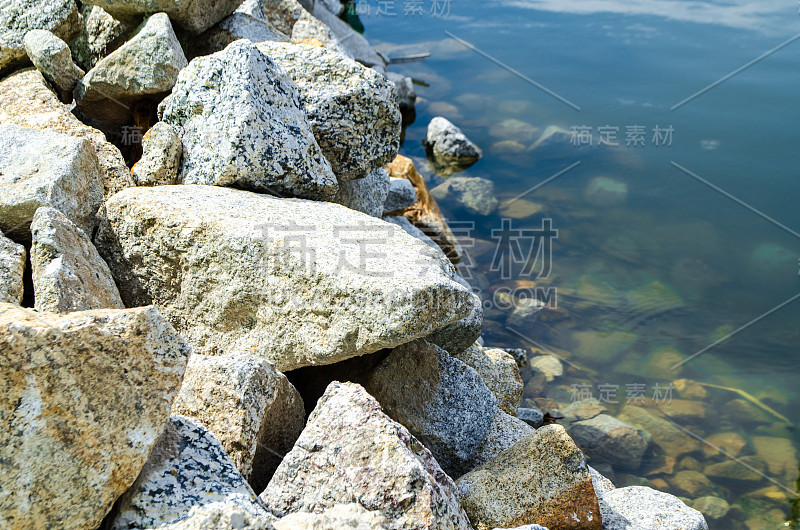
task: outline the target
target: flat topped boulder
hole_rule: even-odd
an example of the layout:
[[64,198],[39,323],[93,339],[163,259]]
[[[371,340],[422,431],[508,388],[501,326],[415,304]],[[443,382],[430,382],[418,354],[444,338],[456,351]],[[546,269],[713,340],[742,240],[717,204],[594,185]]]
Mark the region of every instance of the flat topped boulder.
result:
[[281,372],[305,366],[326,364],[400,345],[465,317],[473,307],[471,291],[453,280],[454,269],[441,254],[394,225],[335,204],[295,199],[282,199],[228,188],[184,185],[125,189],[106,202],[107,217],[95,238],[121,289],[122,298],[128,307],[155,303],[183,335],[202,353],[247,352],[269,359]]
[[118,497],[134,483],[160,434],[183,375],[190,348],[154,307],[78,312],[65,315],[39,312],[0,302],[0,424],[0,525],[4,528],[57,528],[76,529],[97,528]]

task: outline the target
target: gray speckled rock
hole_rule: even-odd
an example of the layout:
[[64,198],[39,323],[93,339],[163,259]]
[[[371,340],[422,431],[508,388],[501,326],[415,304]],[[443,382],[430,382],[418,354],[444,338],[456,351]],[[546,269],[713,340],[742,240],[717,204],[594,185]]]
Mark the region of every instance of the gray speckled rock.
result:
[[244,13],[235,12],[199,36],[196,40],[201,55],[206,55],[220,51],[236,40],[246,39],[254,43],[267,41],[290,42],[290,38],[275,28],[265,19],[260,19]]
[[295,23],[301,18],[302,14],[305,10],[304,6],[296,0],[246,0],[237,8],[236,12],[243,13],[258,19],[265,20],[279,31],[287,36],[291,36]]
[[260,50],[284,68],[297,86],[304,109],[318,142],[339,180],[349,180],[360,178],[394,160],[399,149],[401,118],[396,102],[396,94],[393,84],[376,72],[325,48],[295,44],[264,42],[257,45]]
[[24,61],[26,54],[23,41],[24,37],[28,31],[38,29],[47,30],[68,42],[78,30],[79,18],[77,6],[74,0],[53,0],[44,2],[40,0],[9,0],[0,3],[0,74],[4,74]]
[[484,348],[476,343],[456,354],[454,356],[477,371],[486,385],[497,398],[499,408],[509,414],[515,417],[522,398],[523,384],[519,370],[513,357],[502,349],[492,348]]
[[339,41],[328,26],[304,9],[292,27],[291,41],[299,44],[315,42],[316,41],[331,51],[338,53],[350,59],[354,59],[350,51],[341,45]]
[[479,295],[473,293],[472,298],[473,303],[471,312],[468,316],[457,322],[444,327],[436,331],[425,339],[455,356],[470,347],[481,335],[484,317],[483,303]]
[[158,107],[161,119],[179,128],[183,147],[183,158],[179,179],[186,184],[234,185],[242,188],[324,200],[332,198],[337,190],[337,182],[330,165],[323,155],[302,109],[298,91],[283,69],[245,39],[233,43],[221,52],[195,59],[181,73],[172,94]]
[[437,201],[452,201],[474,214],[486,216],[494,212],[497,208],[499,203],[494,194],[494,185],[492,181],[478,177],[452,177],[429,191]]
[[77,64],[87,71],[93,68],[99,61],[122,45],[127,37],[135,30],[137,23],[132,24],[117,20],[100,7],[84,4],[80,10],[82,21],[79,33],[70,44],[73,58]]
[[676,497],[650,488],[638,486],[629,487],[614,489],[603,494],[603,501],[601,505],[604,530],[648,530],[677,529],[684,530],[709,530],[702,513],[687,506]]
[[32,237],[31,260],[36,311],[63,313],[96,309],[125,309],[109,269],[86,234],[55,208],[43,207],[36,210],[31,226]]
[[325,510],[321,513],[298,512],[287,515],[275,523],[275,530],[337,530],[344,529],[367,530],[383,530],[388,528],[388,523],[383,515],[376,511],[369,511],[360,505],[355,503],[339,504]]
[[148,96],[159,98],[173,88],[179,73],[188,63],[167,15],[159,12],[145,20],[128,42],[96,64],[75,87],[74,96],[79,110],[88,116],[108,122],[125,123],[130,119],[132,103]]
[[71,102],[71,93],[77,83],[85,74],[83,70],[73,63],[70,49],[67,44],[52,33],[45,30],[31,30],[24,36],[24,44],[27,55],[45,78],[55,86],[62,100]]
[[6,303],[21,304],[23,297],[23,278],[25,267],[27,254],[24,246],[15,243],[6,237],[0,231],[0,303]]
[[108,529],[115,530],[134,528],[160,528],[187,519],[199,509],[210,504],[236,505],[257,519],[267,516],[264,506],[238,471],[217,438],[200,423],[192,418],[177,415],[169,418],[164,429],[143,469],[134,483],[117,502],[109,518]]
[[386,72],[386,62],[372,48],[366,38],[357,32],[347,23],[332,13],[320,2],[315,2],[312,13],[314,17],[318,19],[330,28],[332,34],[339,45],[347,50],[349,54],[358,62],[364,65],[382,73]]
[[175,523],[159,527],[160,530],[275,530],[273,524],[274,518],[266,511],[260,515],[255,515],[240,505],[222,502],[196,506],[189,510],[188,517]]
[[365,177],[353,180],[340,182],[337,194],[332,201],[336,203],[371,216],[381,218],[384,210],[383,206],[389,191],[389,177],[385,170],[378,168],[370,173]]
[[473,453],[467,465],[469,469],[482,465],[495,457],[502,452],[510,448],[520,441],[534,432],[534,428],[518,418],[512,416],[501,410],[499,410],[486,437]]
[[178,171],[182,153],[182,144],[175,128],[167,123],[163,122],[158,122],[146,132],[142,139],[142,146],[143,152],[142,157],[134,166],[131,172],[137,186],[151,186],[177,184]]
[[388,194],[384,206],[384,214],[387,214],[408,208],[418,202],[416,191],[410,181],[402,178],[390,178],[390,185]]
[[241,0],[88,0],[84,3],[99,6],[109,13],[120,18],[127,18],[161,12],[165,13],[180,26],[194,34],[198,34],[209,28],[230,14],[241,4]]
[[122,189],[133,185],[133,180],[119,149],[107,141],[105,135],[100,131],[84,124],[71,113],[69,107],[61,103],[49,87],[40,72],[34,69],[24,69],[0,81],[0,122],[38,129],[47,130],[89,140],[95,152],[102,174],[103,193],[106,198]]
[[443,469],[451,476],[457,476],[469,470],[467,463],[472,455],[488,434],[498,410],[496,398],[487,388],[475,370],[449,355],[442,349],[423,340],[417,340],[394,349],[369,377],[366,388],[381,404],[389,416],[405,426],[430,449]]
[[543,420],[544,416],[542,411],[537,409],[529,408],[518,408],[517,410],[516,417],[534,428],[540,428],[543,424]]
[[247,354],[229,354],[218,356],[209,356],[196,354],[189,361],[181,389],[171,412],[194,418],[203,423],[220,441],[240,472],[256,491],[262,491],[284,455],[292,448],[304,425],[305,413],[302,399],[291,383],[266,360]]
[[25,240],[30,239],[30,223],[37,208],[41,206],[50,206],[59,210],[84,231],[90,233],[95,223],[95,214],[102,201],[103,193],[100,170],[93,146],[88,140],[51,132],[0,123],[0,229],[9,236]]
[[306,427],[292,450],[284,459],[268,487],[261,496],[274,515],[281,516],[300,511],[317,512],[341,503],[356,502],[368,510],[380,512],[389,522],[388,527],[393,530],[469,530],[469,523],[458,502],[454,483],[441,469],[429,451],[401,425],[387,417],[376,400],[357,384],[332,382],[310,416]]
[[0,349],[3,353],[0,374],[0,484],[14,486],[0,489],[0,525],[4,528],[55,528],[76,529],[97,528],[118,497],[133,484],[159,436],[180,383],[190,349],[154,307],[80,312],[63,315],[41,313],[7,304],[0,304]]
[[428,126],[426,136],[423,141],[423,145],[430,151],[436,160],[446,164],[455,162],[461,165],[472,164],[480,158],[481,152],[474,143],[469,140],[460,129],[445,118],[439,116],[432,119]]
[[386,77],[395,85],[398,98],[398,104],[402,113],[409,113],[414,111],[417,95],[411,78],[395,72],[387,72]]
[[471,293],[453,280],[455,270],[440,253],[388,223],[332,203],[276,198],[233,189],[209,186],[162,186],[127,188],[106,203],[106,217],[97,236],[97,244],[113,271],[126,305],[133,306],[154,301],[188,340],[204,353],[244,351],[267,358],[281,371],[312,365],[322,365],[400,345],[467,316],[471,308]]
[[568,432],[581,449],[594,461],[604,462],[616,466],[638,468],[641,464],[642,458],[649,443],[649,436],[643,431],[635,427],[606,414],[601,414],[593,418],[573,423],[570,427]]
[[487,530],[497,527],[507,528],[527,524],[539,524],[549,528],[601,529],[600,511],[590,475],[582,454],[560,425],[548,425],[536,431],[490,461],[461,477],[457,484],[462,504],[476,530]]

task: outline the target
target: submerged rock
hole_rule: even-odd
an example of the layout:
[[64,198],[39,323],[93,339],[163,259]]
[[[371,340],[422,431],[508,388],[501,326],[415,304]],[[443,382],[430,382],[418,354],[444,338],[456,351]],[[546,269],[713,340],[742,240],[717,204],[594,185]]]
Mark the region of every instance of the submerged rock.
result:
[[306,427],[292,450],[284,459],[270,483],[261,496],[274,515],[283,516],[297,512],[319,512],[345,502],[356,502],[370,511],[377,511],[388,520],[388,528],[395,530],[468,530],[470,525],[459,503],[454,483],[440,468],[430,452],[401,425],[393,421],[383,413],[379,404],[358,384],[332,382],[310,416]]
[[40,72],[32,69],[27,69],[15,73],[0,82],[0,122],[38,129],[47,130],[89,140],[94,151],[102,173],[103,194],[106,199],[121,189],[133,185],[133,180],[119,149],[107,141],[105,135],[100,131],[84,124],[73,115],[68,107],[60,102],[48,86]]
[[194,34],[198,34],[212,26],[234,11],[241,4],[241,0],[88,0],[84,3],[99,6],[112,15],[121,19],[161,12],[165,13],[181,27]]
[[32,30],[46,30],[51,32],[56,36],[66,41],[70,40],[78,30],[79,20],[78,10],[74,0],[53,0],[45,2],[38,0],[16,0],[3,2],[0,6],[0,74],[4,75],[8,71],[24,62],[26,54],[23,40],[26,34]]
[[432,119],[428,126],[427,131],[423,144],[437,162],[445,165],[454,164],[467,167],[477,161],[481,156],[481,151],[461,130],[445,118],[439,116]]
[[0,303],[9,303],[18,305],[22,303],[24,291],[23,282],[27,254],[24,246],[18,244],[7,238],[0,231]]
[[195,354],[189,361],[183,383],[173,407],[172,413],[192,417],[203,423],[219,440],[243,477],[258,491],[262,491],[283,457],[292,447],[304,426],[305,414],[302,398],[289,381],[266,360],[248,354],[231,354],[212,356]]
[[394,349],[384,361],[373,370],[365,387],[380,403],[389,416],[403,425],[429,448],[447,474],[459,476],[468,470],[467,463],[475,450],[487,436],[498,410],[496,399],[473,368],[452,357],[443,350],[423,340],[417,340]]
[[399,154],[395,159],[384,167],[391,177],[408,179],[416,190],[418,202],[401,212],[404,217],[421,230],[437,244],[453,264],[458,263],[461,258],[461,248],[429,190],[423,178],[417,171],[412,160]]
[[597,177],[591,180],[584,192],[584,197],[590,204],[600,207],[607,207],[618,206],[624,203],[627,196],[628,188],[626,183],[606,177]]
[[396,157],[400,141],[401,116],[397,106],[394,85],[376,72],[327,49],[304,45],[270,42],[257,44],[258,49],[284,68],[297,86],[303,108],[323,153],[340,181],[360,178],[390,162]]
[[239,473],[217,438],[200,423],[192,418],[177,415],[169,418],[159,439],[141,473],[133,484],[118,501],[108,519],[108,529],[115,530],[134,528],[162,528],[197,515],[197,511],[206,507],[223,505],[236,506],[258,520],[269,516],[267,511],[248,484]]
[[136,184],[140,186],[169,185],[177,183],[178,171],[182,153],[182,144],[175,128],[164,122],[158,122],[146,132],[142,139],[142,147],[143,153],[141,158],[134,166],[131,171]]
[[32,30],[25,35],[24,42],[26,53],[36,67],[50,83],[54,85],[62,100],[69,102],[72,98],[71,94],[75,86],[86,73],[73,63],[70,49],[66,43],[47,30]]
[[384,208],[384,204],[388,195],[390,186],[390,178],[384,169],[378,168],[365,177],[353,180],[339,182],[339,190],[331,202],[339,204],[374,217],[382,218]]
[[110,271],[87,235],[55,208],[44,207],[37,209],[31,224],[32,244],[30,256],[35,297],[35,307],[37,311],[63,313],[96,309],[125,309]]
[[134,33],[130,40],[95,65],[78,84],[74,91],[75,100],[79,110],[88,116],[106,122],[124,124],[131,119],[131,107],[135,102],[152,97],[157,100],[170,92],[177,81],[178,73],[188,65],[187,60],[166,14],[158,13],[145,20]]
[[452,201],[474,214],[486,216],[494,212],[497,208],[499,203],[494,194],[494,185],[492,181],[477,177],[452,177],[431,190],[431,195],[438,200]]
[[590,475],[582,454],[560,425],[549,425],[539,429],[490,461],[461,477],[457,482],[460,498],[473,526],[478,530],[487,530],[497,527],[508,528],[525,524],[539,524],[549,528],[574,528],[601,529],[600,511]]
[[618,416],[619,420],[637,427],[650,435],[651,443],[661,449],[665,455],[675,458],[684,454],[689,454],[700,450],[699,442],[670,422],[657,416],[651,412],[643,408],[630,405],[625,405]]
[[159,106],[159,114],[162,120],[178,128],[183,146],[183,159],[180,171],[180,182],[187,184],[206,184],[222,186],[234,186],[261,192],[270,192],[323,200],[332,198],[337,191],[337,183],[329,163],[322,154],[301,106],[299,92],[284,70],[245,39],[233,43],[221,52],[195,59],[180,74],[172,94]]
[[30,240],[30,224],[38,207],[50,206],[60,211],[81,229],[90,234],[95,223],[95,214],[102,201],[102,183],[100,171],[93,147],[88,140],[51,132],[0,123],[0,229],[9,236],[26,240]]
[[0,304],[0,350],[3,354],[0,376],[0,483],[14,486],[0,491],[0,519],[6,528],[97,528],[114,502],[136,479],[157,439],[179,386],[190,349],[154,307],[120,310],[98,310],[60,315],[36,312],[7,304]]
[[[335,204],[265,196],[239,190],[209,186],[162,186],[128,188],[106,203],[107,216],[96,239],[117,280],[126,305],[133,306],[154,301],[200,353],[247,352],[269,359],[281,372],[310,365],[328,364],[399,345],[466,317],[472,308],[472,292],[454,281],[454,270],[442,255],[395,226]],[[370,255],[363,263],[364,251]]]

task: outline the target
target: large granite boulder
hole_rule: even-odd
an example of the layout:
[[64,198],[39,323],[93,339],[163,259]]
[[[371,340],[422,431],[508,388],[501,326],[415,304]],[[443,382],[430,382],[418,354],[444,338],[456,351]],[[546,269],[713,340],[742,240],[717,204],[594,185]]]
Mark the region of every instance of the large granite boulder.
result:
[[179,181],[186,184],[203,184],[239,187],[256,191],[314,199],[331,199],[337,190],[337,181],[313,134],[302,108],[298,90],[282,68],[248,41],[240,39],[218,53],[194,59],[181,73],[171,95],[158,107],[161,119],[179,129],[183,147],[183,158]]
[[458,501],[454,483],[441,469],[429,451],[401,425],[393,421],[383,413],[378,402],[357,384],[332,382],[309,418],[307,425],[291,452],[287,455],[261,497],[273,514],[280,517],[297,512],[320,512],[341,503],[357,503],[369,511],[377,511],[388,520],[388,528],[395,530],[468,530],[470,525]]
[[262,491],[284,455],[291,449],[304,426],[305,414],[302,398],[285,376],[273,368],[269,362],[261,358],[245,354],[231,354],[212,356],[196,354],[189,360],[182,386],[173,406],[173,413],[192,417],[203,423],[219,440],[243,477],[251,484],[255,491]]
[[39,29],[49,31],[65,41],[69,41],[79,29],[79,16],[77,6],[74,0],[53,0],[44,2],[40,0],[16,0],[0,2],[0,75],[4,75],[25,61],[26,53],[23,40],[28,31]]
[[354,59],[353,55],[342,44],[327,25],[312,15],[304,9],[292,27],[291,41],[299,44],[310,43],[319,44],[332,51],[351,59]]
[[429,448],[443,469],[451,476],[459,476],[469,469],[467,463],[475,450],[487,436],[497,413],[497,400],[485,385],[476,371],[438,347],[423,340],[417,340],[394,349],[384,361],[374,369],[365,387],[380,403],[389,416],[403,425]]
[[74,97],[79,110],[89,117],[111,123],[127,123],[131,118],[131,106],[141,99],[152,99],[157,102],[171,91],[177,80],[178,74],[188,63],[166,13],[158,13],[145,20],[134,33],[130,40],[99,62],[83,78],[74,89]]
[[184,416],[176,415],[169,418],[164,429],[138,478],[118,501],[108,519],[107,527],[111,530],[120,530],[134,528],[162,528],[185,520],[197,515],[198,510],[223,505],[236,506],[255,518],[270,517],[263,505],[245,480],[239,473],[217,438],[196,420]]
[[105,135],[100,131],[84,124],[71,113],[69,107],[60,102],[48,86],[40,72],[33,69],[26,69],[15,73],[0,82],[0,122],[37,129],[48,130],[88,140],[92,146],[101,170],[104,197],[109,197],[120,190],[133,185],[133,180],[119,149],[107,141]]
[[[483,302],[479,295],[473,293],[472,298],[472,309],[469,315],[463,319],[440,329],[436,331],[427,337],[428,341],[440,347],[452,355],[456,355],[464,351],[477,341],[481,336],[484,319],[484,315]],[[458,275],[455,279],[467,288],[472,290],[471,286]]]
[[501,410],[498,410],[490,429],[483,441],[475,450],[467,463],[467,468],[473,469],[488,462],[504,451],[510,448],[523,439],[533,433],[535,429],[526,422]]
[[36,210],[31,225],[32,238],[31,261],[36,310],[60,313],[98,309],[125,309],[110,271],[87,235],[55,208],[43,207]]
[[335,362],[402,344],[465,317],[470,312],[472,293],[453,280],[454,270],[442,255],[389,223],[331,203],[278,198],[213,186],[162,186],[127,188],[106,203],[106,215],[95,242],[111,268],[127,307],[155,302],[200,353],[247,352],[269,359],[280,371]]
[[397,106],[395,86],[379,73],[325,48],[290,43],[264,42],[257,45],[260,50],[285,69],[298,88],[303,107],[318,142],[339,180],[349,180],[360,178],[390,162],[396,157],[400,142],[401,115]]
[[31,30],[24,36],[24,44],[26,53],[36,67],[43,75],[56,89],[62,100],[68,102],[72,100],[72,91],[78,82],[84,76],[85,72],[74,64],[68,44],[47,30]]
[[266,511],[260,514],[255,514],[248,510],[249,506],[243,506],[234,502],[213,502],[208,504],[194,506],[189,511],[187,517],[174,523],[159,527],[159,530],[275,530],[273,523],[275,519]]
[[416,191],[410,181],[402,178],[390,178],[390,184],[389,191],[384,206],[384,214],[389,214],[412,206],[418,201]]
[[457,482],[462,504],[476,530],[488,530],[496,527],[508,528],[525,524],[539,524],[548,528],[601,529],[601,516],[591,477],[581,452],[560,425],[549,425],[539,429],[490,461],[461,477]]
[[97,528],[118,497],[133,484],[159,436],[182,378],[190,349],[154,307],[120,310],[98,310],[61,315],[37,312],[8,304],[0,304],[0,426],[0,485],[0,526],[7,528]]
[[0,123],[0,230],[12,237],[30,241],[30,225],[37,207],[50,206],[59,210],[81,229],[90,234],[95,224],[95,214],[103,199],[102,179],[94,148],[88,140],[51,132]]
[[18,244],[7,238],[0,231],[0,303],[4,303],[21,304],[23,300],[24,288],[23,283],[23,279],[26,263],[27,252],[24,246]]
[[164,12],[181,27],[194,34],[198,34],[209,28],[230,14],[241,4],[242,0],[88,0],[83,3],[99,6],[112,15],[121,19],[130,18],[153,13]]

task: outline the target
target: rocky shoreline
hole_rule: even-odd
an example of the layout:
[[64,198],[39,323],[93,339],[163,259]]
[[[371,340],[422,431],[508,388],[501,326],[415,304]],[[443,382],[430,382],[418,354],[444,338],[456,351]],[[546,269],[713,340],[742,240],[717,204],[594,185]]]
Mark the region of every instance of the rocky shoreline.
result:
[[[481,199],[492,182],[456,177],[430,191],[411,160],[399,154],[403,116],[413,112],[414,92],[410,79],[386,70],[387,61],[339,16],[342,6],[334,0],[154,0],[58,0],[50,3],[16,0],[0,6],[0,294],[1,401],[0,528],[363,529],[708,529],[702,514],[671,495],[641,486],[618,488],[587,464],[574,438],[597,453],[620,439],[610,431],[641,434],[623,419],[601,416],[572,424],[570,431],[521,406],[523,387],[519,367],[528,358],[482,343],[483,302],[455,269],[462,252],[435,199],[454,195],[479,208],[497,208]],[[435,118],[424,143],[441,167],[474,163],[482,153],[447,119]],[[643,453],[626,445],[625,459]]]

